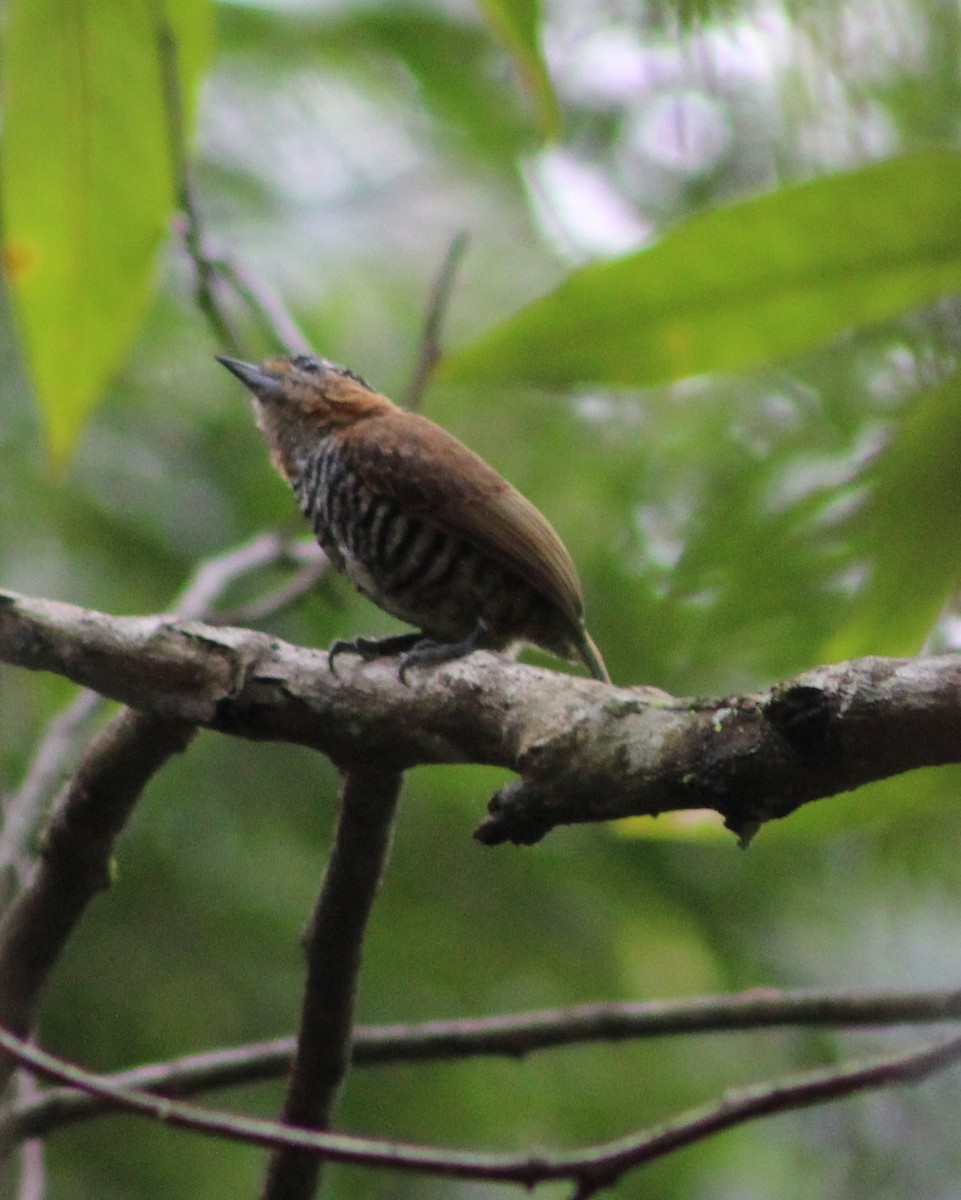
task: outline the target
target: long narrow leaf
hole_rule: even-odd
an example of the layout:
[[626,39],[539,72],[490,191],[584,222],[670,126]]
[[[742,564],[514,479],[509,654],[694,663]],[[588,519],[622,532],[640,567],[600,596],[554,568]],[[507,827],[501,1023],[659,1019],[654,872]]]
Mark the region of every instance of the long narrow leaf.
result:
[[564,386],[579,382],[641,386],[706,372],[746,370],[782,360],[853,328],[898,315],[961,287],[961,154],[946,152],[900,158],[854,172],[802,184],[701,215],[671,230],[656,246],[615,261],[591,265],[574,272],[556,289],[446,359],[440,377],[450,381],[512,381]]

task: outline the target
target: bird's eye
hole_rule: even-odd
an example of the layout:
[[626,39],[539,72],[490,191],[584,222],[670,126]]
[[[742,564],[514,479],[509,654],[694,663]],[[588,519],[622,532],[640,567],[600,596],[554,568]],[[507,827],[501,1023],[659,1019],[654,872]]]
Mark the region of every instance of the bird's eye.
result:
[[373,390],[365,379],[355,372],[347,368],[340,368],[340,373],[344,376],[360,384],[367,390]]
[[320,372],[322,368],[320,362],[316,359],[307,355],[302,355],[292,358],[292,365],[298,369],[311,374],[315,374]]

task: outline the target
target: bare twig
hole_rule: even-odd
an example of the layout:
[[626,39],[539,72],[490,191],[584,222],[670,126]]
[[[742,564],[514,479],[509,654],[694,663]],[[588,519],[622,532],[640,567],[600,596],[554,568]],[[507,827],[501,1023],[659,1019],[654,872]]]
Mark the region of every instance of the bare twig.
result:
[[[350,1063],[356,990],[366,924],[388,859],[402,775],[372,767],[355,767],[345,775],[338,826],[320,894],[307,936],[307,977],[298,1038],[282,1115],[284,1123],[303,1128],[324,1129],[329,1126]],[[310,1200],[316,1190],[320,1165],[318,1157],[287,1147],[276,1150],[271,1159],[263,1192],[264,1200]]]
[[206,319],[219,345],[233,353],[239,353],[241,342],[216,292],[217,274],[205,253],[202,225],[189,170],[185,114],[176,40],[172,29],[162,9],[158,5],[157,28],[157,43],[171,163],[179,207],[184,215],[184,243],[196,269],[195,297],[198,307]]
[[269,531],[200,563],[174,603],[173,611],[184,620],[205,620],[213,616],[221,597],[240,578],[256,570],[273,565],[283,560],[287,552],[285,539],[277,532]]
[[157,40],[171,160],[181,218],[176,225],[195,270],[195,297],[198,307],[221,348],[237,354],[241,348],[241,341],[218,290],[218,284],[226,284],[246,303],[272,339],[290,353],[308,353],[310,344],[300,327],[272,289],[228,256],[211,250],[205,235],[199,206],[196,200],[189,163],[183,96],[175,35],[163,13],[157,19]]
[[[200,563],[172,608],[178,617],[187,620],[245,621],[253,619],[250,614],[255,612],[258,620],[271,615],[292,603],[327,572],[329,564],[323,552],[313,539],[292,539],[274,531],[267,531],[240,545]],[[239,579],[254,571],[286,562],[303,564],[296,575],[281,588],[227,614],[217,612],[219,602],[228,589]]]
[[309,552],[304,557],[305,563],[289,580],[273,590],[228,612],[218,614],[218,623],[255,625],[292,607],[329,574],[330,563],[317,543],[312,541],[296,544]]
[[[104,701],[96,691],[82,690],[50,725],[21,786],[8,803],[0,846],[0,865],[17,864],[20,894],[0,921],[0,1020],[12,1027],[26,1029],[49,970],[90,900],[106,884],[106,868],[117,835],[144,785],[170,754],[184,747],[191,736],[178,722],[126,712],[119,714],[90,745],[73,778],[65,786],[43,838],[41,861],[33,863],[25,852],[53,783],[76,748],[77,739]],[[270,532],[199,565],[175,605],[182,617],[201,616],[211,611],[224,591],[242,575],[290,557],[300,557],[298,546]],[[295,577],[302,583],[308,570],[312,581],[318,576],[316,560]],[[0,1063],[0,1091],[7,1077],[5,1060]]]
[[409,385],[403,399],[404,406],[415,411],[421,406],[425,392],[441,354],[441,329],[445,318],[457,272],[468,244],[467,234],[461,230],[452,239],[431,291],[420,338],[417,357]]
[[205,255],[211,266],[220,276],[247,304],[267,335],[289,354],[309,354],[313,350],[305,334],[272,287],[231,256],[205,249]]
[[[504,1056],[520,1059],[538,1051],[589,1043],[708,1033],[806,1027],[845,1029],[953,1021],[961,1017],[960,991],[885,994],[754,989],[740,994],[684,1000],[589,1004],[572,1008],[482,1018],[356,1028],[351,1059],[355,1067],[401,1063],[411,1064],[489,1056]],[[263,1042],[212,1051],[139,1067],[105,1077],[114,1087],[179,1097],[276,1078],[289,1072],[296,1040],[289,1036]],[[0,1122],[0,1140],[18,1141],[43,1135],[62,1125],[99,1116],[111,1109],[105,1102],[68,1088],[46,1090],[30,1102],[20,1101]]]
[[248,1144],[314,1154],[326,1160],[446,1177],[513,1183],[528,1188],[554,1179],[576,1183],[584,1197],[614,1183],[627,1172],[726,1130],[761,1118],[888,1087],[915,1084],[961,1061],[961,1036],[896,1054],[791,1076],[778,1081],[727,1091],[719,1100],[685,1112],[659,1126],[613,1141],[569,1151],[503,1154],[425,1147],[324,1132],[312,1132],[274,1123],[201,1108],[141,1091],[120,1089],[110,1082],[59,1060],[1,1029],[0,1046],[16,1061],[44,1076],[106,1100],[117,1108],[153,1118],[171,1126]]

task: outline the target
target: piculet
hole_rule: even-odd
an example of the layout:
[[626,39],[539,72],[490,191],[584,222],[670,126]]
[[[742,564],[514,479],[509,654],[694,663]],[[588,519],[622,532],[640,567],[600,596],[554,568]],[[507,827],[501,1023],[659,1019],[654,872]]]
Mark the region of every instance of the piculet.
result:
[[419,631],[393,637],[333,643],[330,658],[350,649],[366,658],[398,653],[401,678],[414,666],[446,662],[478,649],[505,650],[528,643],[567,659],[580,659],[597,680],[611,681],[602,658],[585,628],[581,582],[567,549],[543,515],[487,463],[441,427],[422,416],[400,408],[350,370],[324,359],[300,355],[252,364],[224,356],[217,359],[252,391],[257,421],[268,442],[273,463],[290,484],[321,545],[335,567],[378,606]]

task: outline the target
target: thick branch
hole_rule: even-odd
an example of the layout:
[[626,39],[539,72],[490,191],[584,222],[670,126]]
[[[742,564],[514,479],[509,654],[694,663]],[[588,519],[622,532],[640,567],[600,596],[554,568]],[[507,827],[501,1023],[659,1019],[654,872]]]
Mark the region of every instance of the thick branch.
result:
[[[322,887],[307,937],[308,970],[298,1038],[282,1118],[290,1126],[319,1129],[328,1128],[350,1063],[356,990],[365,928],[388,857],[402,775],[371,768],[356,768],[347,774],[342,792],[340,816]],[[310,1200],[316,1189],[320,1164],[318,1157],[286,1146],[272,1155],[263,1193],[264,1200]]]
[[949,655],[916,660],[867,658],[820,668],[761,692],[718,700],[678,700],[649,688],[626,689],[516,664],[482,653],[439,668],[414,670],[406,687],[390,659],[367,664],[343,655],[334,676],[322,651],[299,648],[255,632],[179,622],[169,617],[117,617],[0,591],[0,661],[61,674],[152,715],[200,724],[235,736],[295,742],[321,750],[342,765],[376,762],[391,770],[431,762],[476,762],[510,767],[522,777],[496,797],[479,835],[485,841],[535,841],[556,825],[700,808],[715,808],[743,838],[768,819],[786,816],[803,803],[919,767],[961,762],[961,656]]

